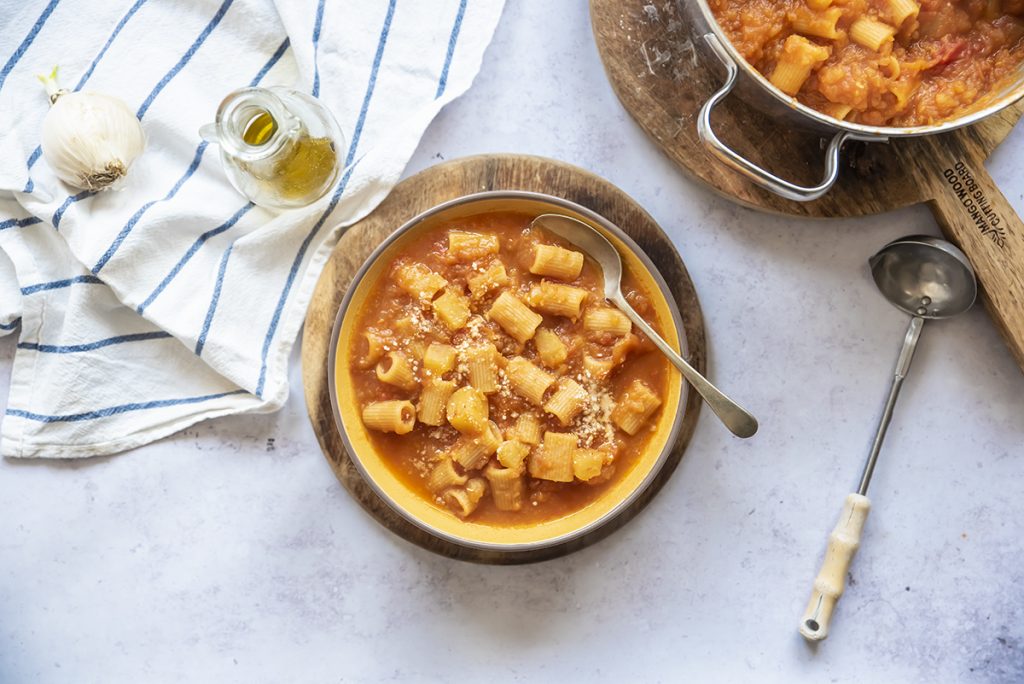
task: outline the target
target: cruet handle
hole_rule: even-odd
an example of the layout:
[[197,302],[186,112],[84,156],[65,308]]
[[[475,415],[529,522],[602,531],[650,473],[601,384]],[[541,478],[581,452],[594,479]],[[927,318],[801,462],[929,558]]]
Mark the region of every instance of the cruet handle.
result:
[[208,142],[219,143],[219,129],[217,123],[209,123],[200,127],[199,132],[200,137]]

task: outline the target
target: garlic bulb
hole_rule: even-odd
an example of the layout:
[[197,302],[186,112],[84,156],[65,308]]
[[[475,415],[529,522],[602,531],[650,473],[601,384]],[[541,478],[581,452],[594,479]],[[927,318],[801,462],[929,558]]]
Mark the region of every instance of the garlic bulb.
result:
[[49,76],[40,76],[50,97],[51,107],[43,123],[41,148],[48,165],[61,180],[75,187],[96,191],[109,188],[113,183],[126,175],[131,163],[145,148],[145,137],[139,120],[122,100],[107,95],[91,92],[70,92],[58,87],[56,67]]

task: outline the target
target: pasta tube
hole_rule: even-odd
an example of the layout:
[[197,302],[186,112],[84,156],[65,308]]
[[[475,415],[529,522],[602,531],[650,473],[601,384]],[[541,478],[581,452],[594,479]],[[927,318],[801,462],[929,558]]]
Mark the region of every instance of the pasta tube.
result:
[[507,334],[522,344],[532,338],[536,329],[544,318],[534,312],[518,298],[505,289],[496,299],[487,313],[488,318],[497,322]]
[[391,351],[384,355],[377,364],[375,370],[376,376],[380,381],[400,388],[404,390],[413,390],[419,385],[410,362],[404,353],[396,351]]
[[531,273],[543,276],[548,276],[567,281],[571,281],[579,277],[584,263],[584,254],[553,245],[537,244],[533,261],[529,269]]
[[561,482],[570,482],[574,480],[573,467],[573,454],[577,446],[578,440],[576,435],[572,433],[558,433],[549,431],[545,433],[543,445],[532,452],[528,465],[530,475],[535,478]]
[[392,400],[368,403],[362,410],[362,418],[365,425],[371,429],[384,432],[391,432],[401,435],[411,432],[415,424],[416,416],[412,403],[406,400]]

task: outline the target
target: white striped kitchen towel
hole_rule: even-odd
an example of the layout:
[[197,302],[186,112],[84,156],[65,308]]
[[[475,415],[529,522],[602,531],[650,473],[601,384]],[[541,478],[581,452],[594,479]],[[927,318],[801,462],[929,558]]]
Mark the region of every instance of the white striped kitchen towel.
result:
[[[342,228],[369,213],[393,187],[433,116],[471,85],[500,15],[504,0],[131,0],[98,3],[82,0],[0,0],[0,123],[0,332],[19,332],[0,452],[16,457],[80,457],[112,453],[144,444],[204,419],[233,413],[273,411],[288,398],[287,361],[318,275]],[[218,151],[198,138],[198,127],[212,118],[222,96],[239,86],[285,84],[319,96],[335,113],[347,137],[346,168],[336,189],[310,208],[275,214],[252,206],[231,189],[221,169]],[[48,70],[59,63],[63,86],[118,95],[136,111],[148,138],[147,149],[133,166],[123,190],[96,194],[76,191],[58,181],[39,155],[40,127],[49,104],[35,76]]]

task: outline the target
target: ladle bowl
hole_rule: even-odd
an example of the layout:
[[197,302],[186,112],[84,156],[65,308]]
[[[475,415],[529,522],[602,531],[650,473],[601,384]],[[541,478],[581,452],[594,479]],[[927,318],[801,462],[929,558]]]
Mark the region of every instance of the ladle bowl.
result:
[[939,319],[954,316],[970,308],[977,296],[977,284],[973,270],[965,254],[949,242],[936,237],[915,235],[893,241],[877,252],[869,261],[873,278],[879,290],[892,305],[910,315],[928,319]]

